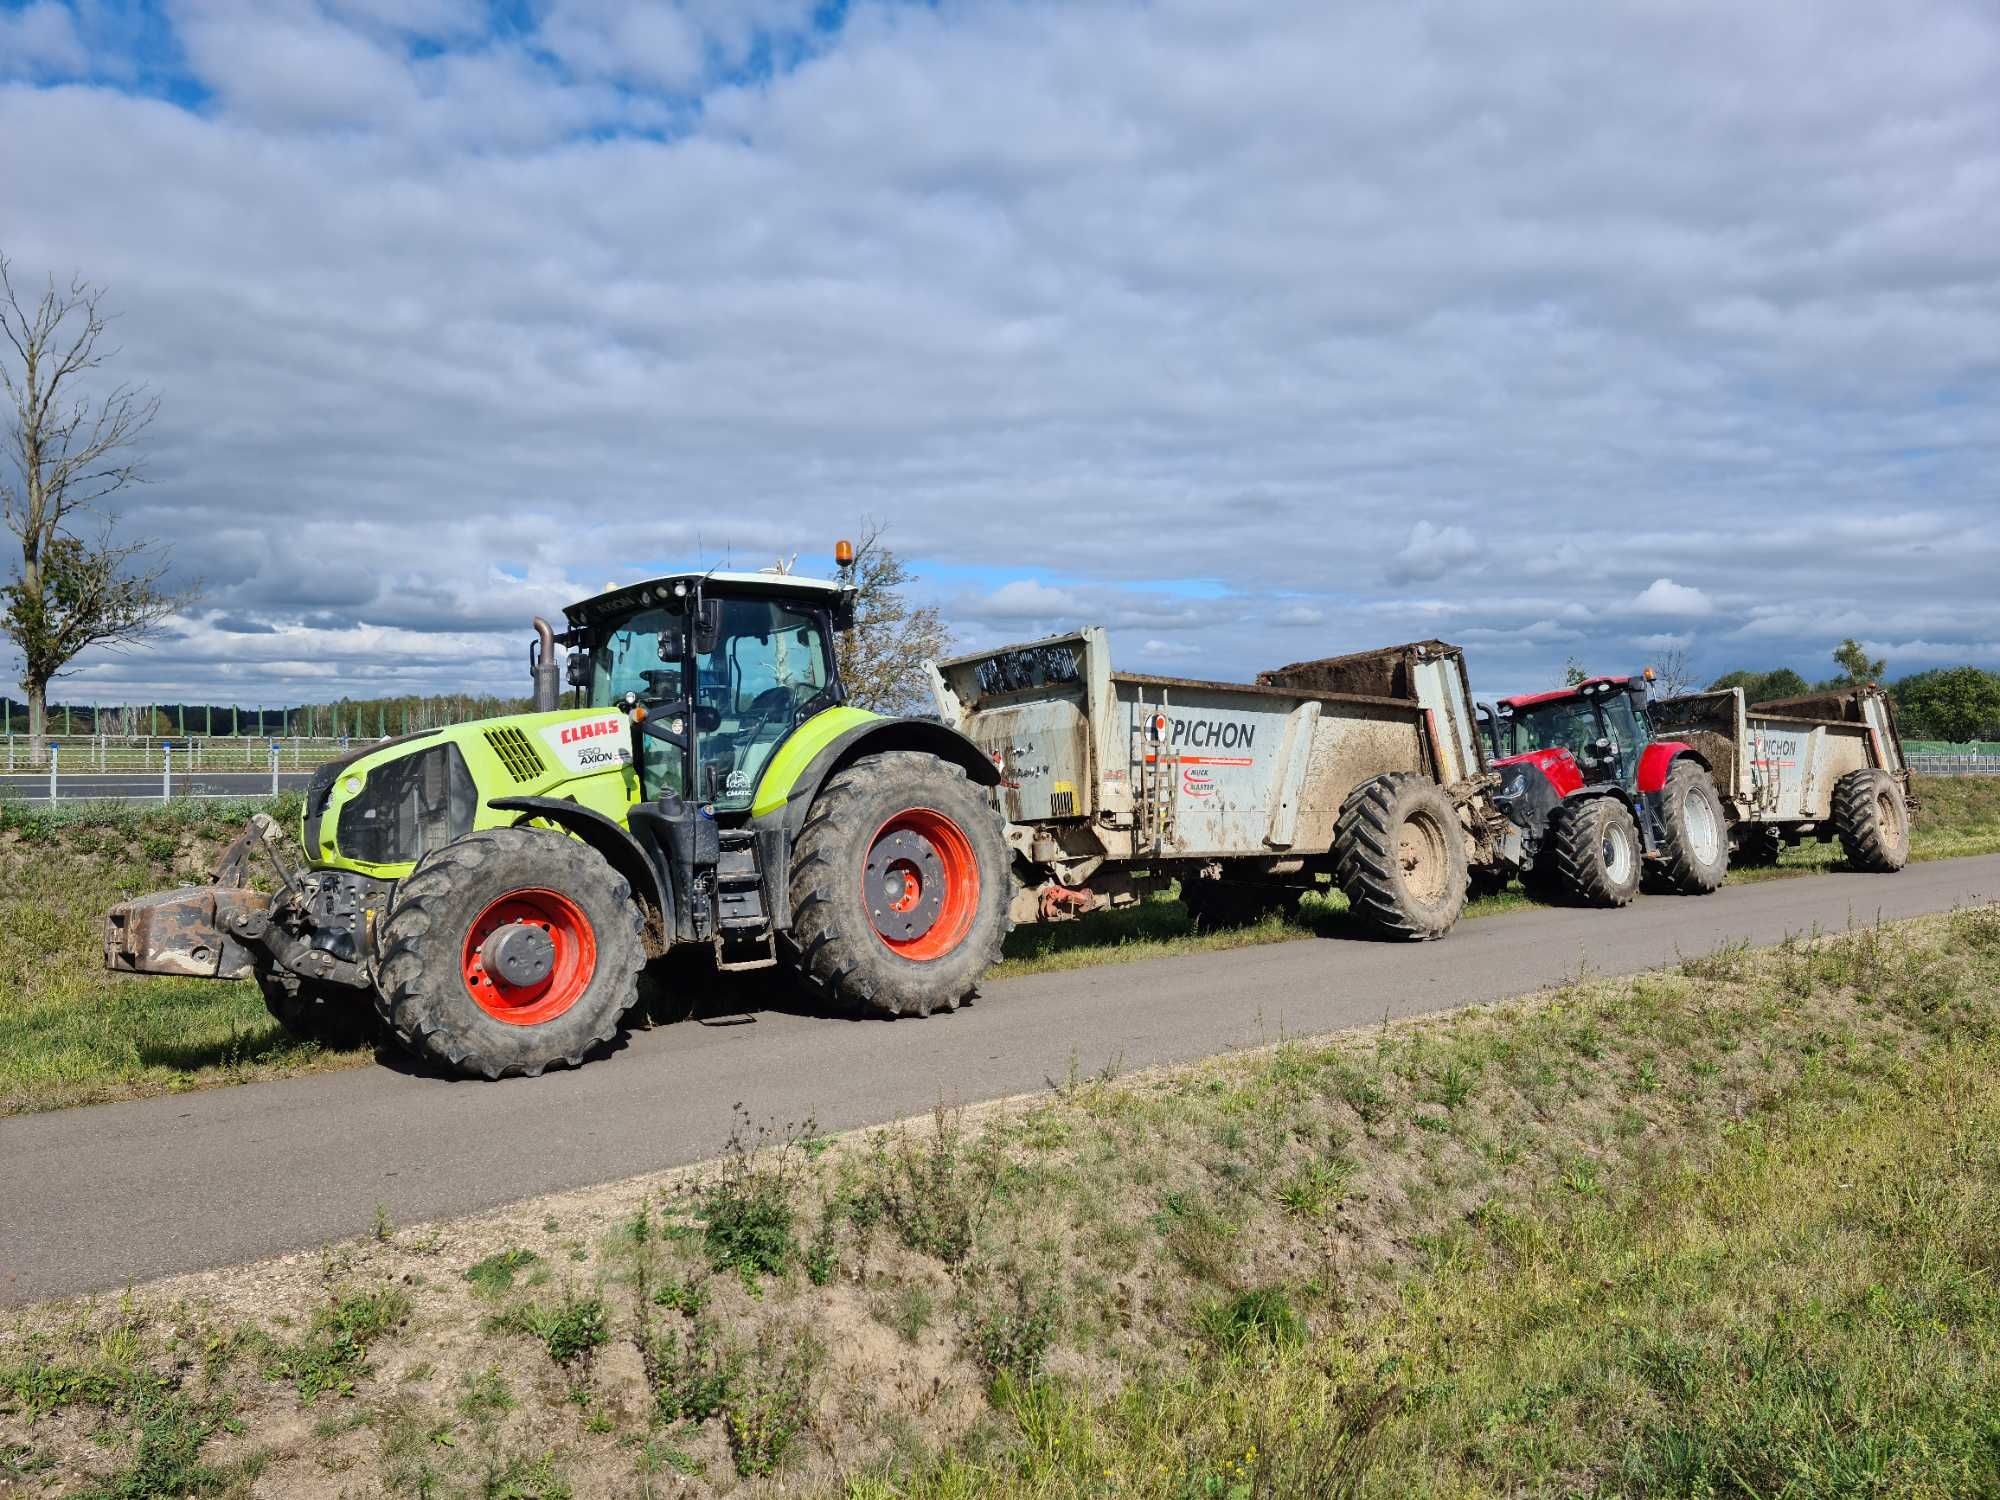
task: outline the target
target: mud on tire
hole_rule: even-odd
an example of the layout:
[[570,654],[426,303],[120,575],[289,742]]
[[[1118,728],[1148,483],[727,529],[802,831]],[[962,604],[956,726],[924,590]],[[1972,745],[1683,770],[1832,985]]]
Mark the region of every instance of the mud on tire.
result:
[[1368,780],[1349,793],[1336,824],[1334,843],[1335,877],[1355,914],[1378,934],[1418,942],[1443,936],[1456,923],[1466,901],[1468,880],[1465,836],[1450,798],[1429,778],[1413,773],[1389,773]]
[[1551,816],[1549,840],[1540,858],[1549,861],[1548,875],[1556,891],[1574,903],[1601,907],[1623,907],[1639,893],[1641,854],[1637,827],[1629,811],[1613,797],[1602,795],[1564,800]]
[[[509,1074],[535,1076],[558,1062],[577,1066],[591,1048],[616,1036],[620,1018],[637,1000],[637,975],[644,962],[640,912],[626,882],[589,846],[556,832],[518,828],[474,833],[427,857],[400,886],[381,932],[376,1006],[384,1022],[403,1046],[457,1071],[496,1079]],[[554,966],[545,983],[511,986],[485,971],[475,931],[541,925],[555,944]]]
[[1659,857],[1647,868],[1648,884],[1666,892],[1690,895],[1711,893],[1722,884],[1728,868],[1729,841],[1722,804],[1709,772],[1694,760],[1682,759],[1673,764],[1657,800],[1661,827]]
[[1848,862],[1859,870],[1887,874],[1902,869],[1909,857],[1910,819],[1901,787],[1888,772],[1872,768],[1849,772],[1836,783],[1831,801],[1832,818]]
[[957,765],[913,751],[865,756],[832,776],[820,787],[794,847],[790,875],[794,941],[801,973],[811,985],[838,1001],[893,1018],[953,1010],[1001,955],[1012,892],[1011,860],[998,811]]

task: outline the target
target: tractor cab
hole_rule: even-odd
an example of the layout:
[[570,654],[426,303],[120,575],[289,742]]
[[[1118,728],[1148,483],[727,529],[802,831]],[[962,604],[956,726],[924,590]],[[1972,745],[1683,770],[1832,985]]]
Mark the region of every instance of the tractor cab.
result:
[[1629,794],[1635,792],[1641,755],[1653,736],[1647,711],[1649,674],[1639,677],[1597,677],[1558,691],[1504,698],[1488,721],[1496,766],[1529,757],[1548,771],[1550,761],[1566,757],[1573,763],[1577,779],[1584,784],[1614,783]]
[[566,609],[569,630],[558,641],[573,648],[566,674],[578,707],[620,708],[634,724],[641,799],[686,798],[720,815],[746,812],[770,757],[796,726],[846,699],[835,662],[834,633],[852,622],[854,591],[852,585],[785,574],[712,572],[669,575],[600,594]]

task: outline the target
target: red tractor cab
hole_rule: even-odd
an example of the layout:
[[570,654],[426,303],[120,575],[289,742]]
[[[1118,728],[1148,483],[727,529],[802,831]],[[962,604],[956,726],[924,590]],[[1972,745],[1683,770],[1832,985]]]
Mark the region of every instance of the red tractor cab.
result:
[[1686,743],[1655,738],[1649,712],[1651,670],[1638,677],[1594,677],[1561,690],[1510,697],[1481,707],[1494,772],[1502,778],[1495,802],[1522,833],[1530,880],[1586,905],[1621,906],[1630,902],[1643,885],[1681,894],[1704,894],[1720,886],[1728,865],[1728,833],[1724,812],[1706,760]]

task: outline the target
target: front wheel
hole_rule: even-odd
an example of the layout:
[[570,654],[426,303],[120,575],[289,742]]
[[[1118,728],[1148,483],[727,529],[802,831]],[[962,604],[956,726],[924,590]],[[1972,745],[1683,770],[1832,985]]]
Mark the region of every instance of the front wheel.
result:
[[429,856],[400,887],[382,929],[376,1009],[404,1046],[460,1072],[496,1079],[511,1073],[533,1076],[558,1063],[579,1065],[590,1048],[614,1038],[621,1017],[637,1000],[637,975],[644,962],[640,913],[626,882],[589,846],[554,831],[518,828],[474,833]]
[[810,982],[836,998],[885,1016],[922,1016],[954,1009],[1001,954],[1011,895],[1010,860],[999,813],[954,764],[920,753],[898,751],[863,757],[828,779],[816,796],[793,850],[791,869],[793,932],[801,971]]
[[1551,860],[1553,882],[1564,897],[1580,904],[1602,907],[1623,907],[1639,893],[1641,856],[1637,825],[1624,805],[1608,795],[1565,800],[1552,815],[1550,842],[1543,856]]

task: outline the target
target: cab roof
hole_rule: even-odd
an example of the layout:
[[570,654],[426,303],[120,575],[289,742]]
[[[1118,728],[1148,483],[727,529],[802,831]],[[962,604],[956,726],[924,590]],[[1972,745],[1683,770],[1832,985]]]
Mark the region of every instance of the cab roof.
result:
[[1629,675],[1616,677],[1595,677],[1561,689],[1535,694],[1518,695],[1500,699],[1500,704],[1512,711],[1581,696],[1589,688],[1628,688],[1632,680]]
[[627,584],[565,607],[564,614],[573,627],[606,617],[617,615],[671,595],[675,583],[685,583],[690,593],[696,583],[718,594],[740,597],[747,594],[765,594],[831,604],[845,587],[840,582],[776,572],[715,570],[706,572],[692,571],[664,575]]

